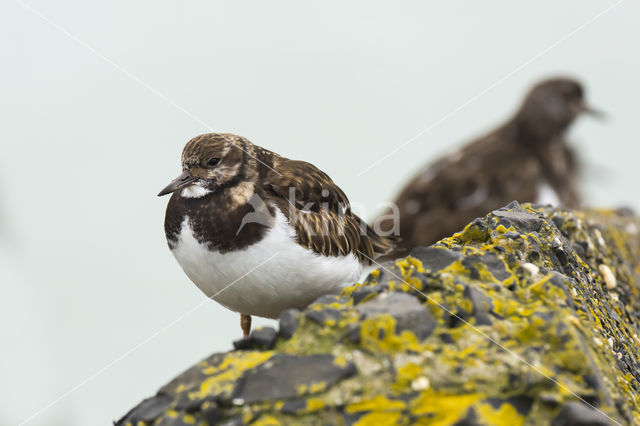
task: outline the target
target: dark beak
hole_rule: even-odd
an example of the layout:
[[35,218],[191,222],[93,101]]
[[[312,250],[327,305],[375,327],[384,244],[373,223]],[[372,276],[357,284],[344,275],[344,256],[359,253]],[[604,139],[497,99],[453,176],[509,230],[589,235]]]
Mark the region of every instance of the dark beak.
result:
[[197,180],[197,178],[193,177],[187,169],[179,176],[175,179],[168,185],[158,193],[158,196],[161,196],[172,193],[185,187],[189,185]]
[[582,104],[579,109],[580,113],[586,114],[591,116],[597,119],[603,120],[607,118],[607,115],[603,112],[597,109],[595,109],[590,106],[586,104]]

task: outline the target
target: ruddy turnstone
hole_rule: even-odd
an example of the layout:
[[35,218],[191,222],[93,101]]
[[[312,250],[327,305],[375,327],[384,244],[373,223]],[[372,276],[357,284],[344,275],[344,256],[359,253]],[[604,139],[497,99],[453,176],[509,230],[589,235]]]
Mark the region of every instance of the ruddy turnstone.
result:
[[192,138],[185,146],[182,155],[182,173],[157,195],[172,194],[165,215],[165,232],[169,248],[188,277],[207,295],[226,307],[241,314],[241,326],[245,337],[250,332],[251,314],[274,319],[284,310],[290,308],[303,308],[319,296],[340,291],[341,287],[358,279],[364,265],[393,248],[394,240],[377,234],[351,211],[349,201],[343,191],[323,172],[310,163],[288,159],[253,144],[245,138],[231,134],[209,133]]
[[[579,82],[568,78],[554,78],[539,83],[533,87],[516,113],[510,120],[485,136],[474,141],[453,153],[430,164],[415,176],[396,197],[395,203],[399,210],[399,233],[402,247],[407,249],[419,245],[429,245],[458,231],[473,219],[513,201],[545,203],[574,208],[581,203],[577,184],[578,166],[575,153],[566,143],[564,134],[576,118],[584,113],[600,115],[585,103],[583,87]],[[394,224],[380,216],[381,229],[388,230]],[[385,218],[392,216],[385,212]]]

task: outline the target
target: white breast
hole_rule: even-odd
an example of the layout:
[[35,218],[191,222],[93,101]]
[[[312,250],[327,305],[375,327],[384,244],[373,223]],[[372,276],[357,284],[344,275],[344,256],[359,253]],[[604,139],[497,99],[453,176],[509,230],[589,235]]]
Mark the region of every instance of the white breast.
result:
[[557,207],[561,205],[560,199],[556,191],[544,180],[543,180],[538,183],[538,192],[537,196],[536,203],[542,205],[549,205]]
[[316,298],[327,293],[336,293],[346,284],[351,284],[359,278],[362,268],[357,258],[352,255],[337,257],[329,257],[321,256],[297,244],[295,240],[295,233],[283,213],[276,209],[276,220],[274,226],[261,241],[243,250],[221,254],[217,251],[210,251],[194,238],[189,219],[185,217],[178,240],[172,251],[178,262],[189,278],[207,295],[231,310],[245,314],[274,318],[287,308],[304,308]]

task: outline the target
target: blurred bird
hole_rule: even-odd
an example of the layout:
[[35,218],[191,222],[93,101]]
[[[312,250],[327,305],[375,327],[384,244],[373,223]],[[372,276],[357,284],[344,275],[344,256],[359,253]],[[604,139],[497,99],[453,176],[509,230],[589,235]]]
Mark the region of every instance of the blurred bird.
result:
[[[584,90],[580,82],[567,78],[555,78],[540,82],[531,89],[516,114],[504,124],[483,137],[472,142],[453,153],[430,164],[409,182],[395,200],[399,213],[399,233],[402,247],[409,248],[420,245],[429,245],[460,230],[472,220],[514,200],[575,208],[581,203],[577,182],[579,168],[575,153],[566,143],[564,137],[567,130],[577,117],[583,114],[602,115],[585,103]],[[394,225],[389,211],[378,219],[382,229],[388,232]]]
[[173,193],[166,209],[165,232],[169,247],[186,274],[204,293],[226,307],[241,314],[241,326],[245,337],[249,334],[252,315],[276,319],[284,309],[305,307],[319,296],[340,291],[343,285],[352,283],[359,278],[363,265],[369,265],[373,259],[390,251],[395,245],[394,240],[377,234],[351,211],[349,201],[343,191],[323,172],[308,162],[291,160],[255,145],[246,139],[236,135],[211,133],[195,137],[185,145],[182,155],[182,174],[160,192],[159,196]]

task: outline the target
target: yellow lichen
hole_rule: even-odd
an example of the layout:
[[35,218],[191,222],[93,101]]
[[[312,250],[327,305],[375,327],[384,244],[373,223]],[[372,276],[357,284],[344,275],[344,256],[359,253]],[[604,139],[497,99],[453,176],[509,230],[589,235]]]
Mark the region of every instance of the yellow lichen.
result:
[[307,401],[306,411],[309,412],[317,411],[322,409],[326,406],[323,400],[316,398],[309,398]]
[[501,425],[520,426],[524,424],[524,417],[518,413],[516,409],[511,405],[507,403],[502,403],[498,410],[494,408],[489,404],[481,404],[476,407],[476,411],[485,422],[490,425]]
[[212,366],[207,368],[207,374],[212,376],[202,381],[198,390],[189,393],[190,399],[200,399],[210,395],[224,393],[230,393],[233,389],[235,382],[245,371],[263,363],[273,356],[273,351],[239,351],[230,354],[216,367]]
[[430,424],[437,425],[450,425],[463,418],[470,406],[479,400],[484,396],[476,393],[469,394],[455,395],[435,392],[433,389],[427,389],[414,399],[410,404],[411,413],[416,416],[429,416]]
[[189,414],[185,414],[182,419],[183,422],[187,424],[194,424],[196,423],[196,419],[193,415]]
[[400,413],[392,412],[373,412],[365,415],[361,417],[358,421],[354,423],[354,426],[374,426],[397,425],[404,424],[402,417]]
[[400,411],[406,409],[406,402],[399,400],[390,400],[384,396],[380,395],[374,396],[374,398],[347,405],[344,410],[348,413],[355,413],[365,411]]
[[268,415],[264,415],[253,422],[251,424],[254,426],[278,426],[282,424],[278,419],[272,416]]
[[344,356],[336,356],[333,361],[334,364],[342,368],[345,368],[348,364],[348,362]]
[[407,389],[416,377],[422,374],[422,367],[414,363],[410,362],[397,368],[397,374],[396,380],[392,387],[395,391],[401,392]]
[[402,290],[406,292],[412,290],[418,290],[418,291],[422,290],[422,282],[419,278],[410,276],[405,279],[404,278]]
[[320,382],[312,383],[309,387],[309,393],[313,394],[316,393],[321,392],[327,389],[327,382],[321,381]]
[[415,335],[409,331],[405,330],[397,336],[395,332],[396,322],[394,318],[386,313],[375,317],[364,319],[361,324],[360,335],[360,343],[362,347],[373,352],[394,352],[410,350],[417,352],[421,351],[421,347]]

